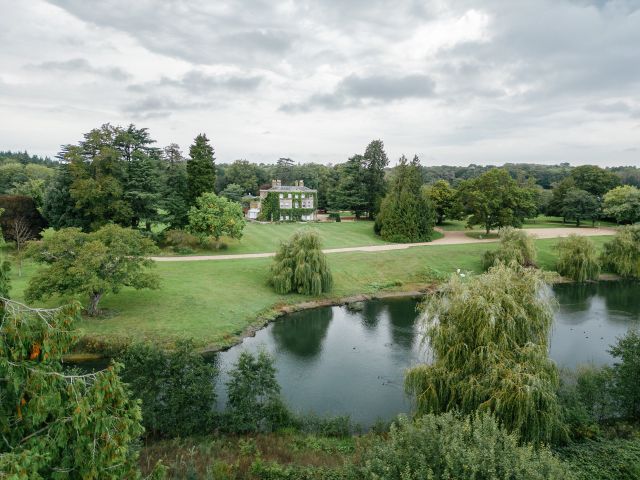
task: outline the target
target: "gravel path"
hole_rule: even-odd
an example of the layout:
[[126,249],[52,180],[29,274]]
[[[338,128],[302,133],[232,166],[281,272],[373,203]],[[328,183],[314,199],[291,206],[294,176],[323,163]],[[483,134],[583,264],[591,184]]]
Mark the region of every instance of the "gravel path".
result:
[[[361,252],[372,252],[402,250],[414,247],[438,245],[448,245],[495,242],[497,239],[477,239],[467,236],[465,231],[441,231],[445,236],[431,242],[427,242],[403,244],[387,244],[379,245],[328,249],[322,250],[326,253]],[[571,234],[575,234],[583,236],[614,235],[617,230],[610,228],[532,228],[526,230],[529,234],[541,239],[566,237]],[[151,257],[154,261],[163,262],[182,262],[216,260],[228,260],[258,258],[265,258],[275,256],[275,251],[266,253],[257,253],[218,255],[174,256]]]

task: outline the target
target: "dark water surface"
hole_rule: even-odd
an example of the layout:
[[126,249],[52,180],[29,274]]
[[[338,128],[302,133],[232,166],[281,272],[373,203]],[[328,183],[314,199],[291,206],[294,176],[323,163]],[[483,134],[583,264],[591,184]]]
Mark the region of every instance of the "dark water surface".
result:
[[[400,413],[409,411],[412,405],[403,392],[403,375],[406,368],[428,359],[428,350],[420,343],[415,300],[394,299],[364,302],[364,310],[352,312],[345,307],[327,307],[290,314],[269,325],[250,338],[218,356],[218,365],[224,373],[234,364],[242,350],[256,351],[263,348],[275,357],[283,398],[293,410],[328,415],[348,414],[365,428],[380,418],[388,420]],[[604,282],[590,285],[561,284],[554,287],[559,306],[553,331],[550,356],[561,366],[573,367],[581,363],[605,364],[613,361],[606,349],[632,326],[640,326],[640,283]],[[227,380],[223,372],[220,379],[221,386]]]

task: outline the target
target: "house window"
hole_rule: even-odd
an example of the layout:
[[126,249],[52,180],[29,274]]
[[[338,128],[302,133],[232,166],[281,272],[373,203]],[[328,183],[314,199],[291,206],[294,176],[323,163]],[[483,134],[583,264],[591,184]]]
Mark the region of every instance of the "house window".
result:
[[288,198],[292,198],[292,194],[290,192],[288,195]]
[[298,204],[299,206],[298,202],[294,202],[294,208],[298,208]]
[[301,194],[301,198],[304,199],[305,197],[306,199],[305,194]]
[[280,193],[279,196],[280,199],[284,198],[284,194]]
[[285,216],[285,220],[289,220],[289,216],[287,216],[289,215]]
[[283,221],[283,217],[284,216],[280,215],[280,221]]

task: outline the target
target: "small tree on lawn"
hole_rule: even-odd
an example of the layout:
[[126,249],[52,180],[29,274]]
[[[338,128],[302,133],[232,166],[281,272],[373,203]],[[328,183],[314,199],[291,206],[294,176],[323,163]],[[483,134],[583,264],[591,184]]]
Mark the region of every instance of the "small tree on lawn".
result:
[[600,203],[597,197],[587,191],[578,189],[570,189],[564,197],[562,213],[564,218],[576,221],[576,226],[580,227],[581,221],[589,219],[594,224],[599,215],[600,207]]
[[16,258],[18,266],[18,273],[21,277],[23,255],[26,243],[33,238],[31,228],[27,220],[23,217],[15,217],[11,222],[11,227],[12,235],[15,240],[16,246]]
[[332,276],[325,255],[322,251],[318,233],[312,230],[303,230],[294,233],[290,240],[282,243],[275,257],[275,261],[271,268],[270,284],[274,286],[277,293],[282,294],[293,292],[310,295],[319,295],[330,290],[332,286]]
[[0,477],[15,479],[102,479],[141,478],[137,463],[139,438],[143,431],[139,403],[129,398],[127,390],[118,375],[120,364],[114,364],[102,371],[88,374],[78,374],[63,368],[62,357],[76,341],[72,329],[79,310],[75,304],[56,309],[34,309],[13,301],[2,299],[2,321],[0,325],[0,464]]
[[145,256],[158,251],[153,242],[137,231],[114,225],[108,225],[95,232],[87,234],[76,228],[68,228],[46,234],[41,241],[32,243],[27,252],[36,262],[48,265],[32,276],[25,293],[26,298],[31,301],[47,298],[55,294],[64,295],[80,294],[89,296],[87,311],[91,316],[99,313],[98,305],[102,297],[108,293],[117,293],[122,287],[127,286],[137,289],[148,288],[159,288],[159,277],[148,269],[154,265],[153,261]]
[[600,271],[600,264],[594,243],[587,237],[575,235],[570,235],[569,237],[560,240],[557,246],[559,252],[556,269],[560,275],[570,278],[577,282],[584,282],[590,280],[595,280],[599,277]]
[[605,244],[601,258],[603,266],[607,266],[615,273],[627,278],[640,278],[640,225],[622,227],[613,239]]
[[196,206],[192,207],[189,212],[189,230],[203,239],[210,236],[214,237],[217,242],[222,235],[233,238],[240,239],[243,234],[243,230],[246,224],[244,219],[241,205],[226,198],[218,196],[214,193],[209,192],[202,195],[196,200]]
[[499,263],[509,265],[514,262],[519,265],[527,267],[535,267],[537,252],[532,237],[522,230],[518,230],[511,228],[506,228],[501,231],[500,236],[500,243],[497,249],[486,251],[483,256],[483,269],[487,270]]

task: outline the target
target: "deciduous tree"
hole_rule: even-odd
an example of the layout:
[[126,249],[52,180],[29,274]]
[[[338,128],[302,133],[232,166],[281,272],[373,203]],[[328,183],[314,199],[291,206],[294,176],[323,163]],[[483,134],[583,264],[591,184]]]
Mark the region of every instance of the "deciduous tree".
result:
[[616,222],[621,223],[634,223],[640,220],[640,189],[630,185],[616,187],[605,194],[603,200],[603,210],[605,215],[615,218]]
[[234,238],[241,239],[246,222],[244,219],[242,208],[240,204],[216,195],[215,193],[210,192],[202,194],[196,201],[196,205],[189,210],[189,230],[194,234],[204,238],[212,236],[217,242],[222,235]]
[[113,225],[108,225],[95,232],[87,234],[76,228],[69,228],[47,233],[40,242],[33,243],[29,248],[28,254],[37,262],[46,265],[31,278],[24,296],[30,301],[44,299],[57,294],[65,296],[79,294],[89,296],[87,310],[90,315],[99,314],[98,305],[104,294],[117,293],[124,285],[138,289],[147,288],[159,288],[159,277],[148,270],[155,263],[146,257],[157,250],[153,242],[134,230]]
[[600,203],[597,197],[585,190],[575,189],[570,189],[565,196],[562,212],[563,217],[567,219],[576,221],[576,226],[580,226],[582,220],[591,220],[593,224],[599,216],[600,208]]
[[461,213],[456,201],[456,190],[445,180],[437,180],[434,184],[423,187],[423,192],[426,197],[431,203],[434,209],[436,217],[436,222],[439,226],[444,222],[446,218],[454,219],[459,217]]

